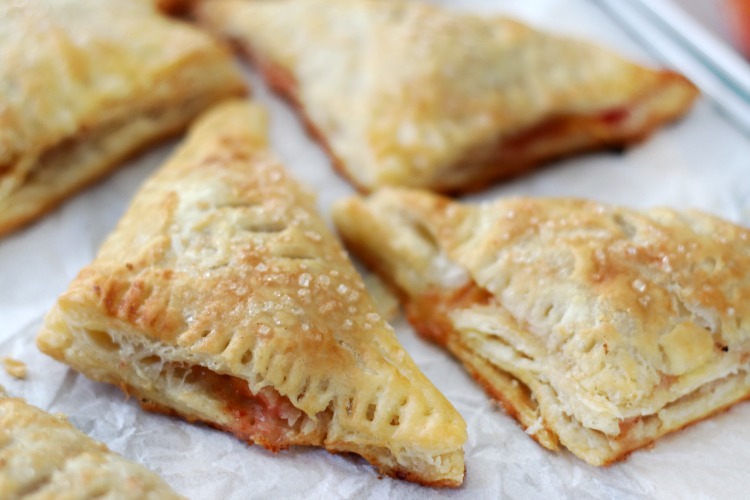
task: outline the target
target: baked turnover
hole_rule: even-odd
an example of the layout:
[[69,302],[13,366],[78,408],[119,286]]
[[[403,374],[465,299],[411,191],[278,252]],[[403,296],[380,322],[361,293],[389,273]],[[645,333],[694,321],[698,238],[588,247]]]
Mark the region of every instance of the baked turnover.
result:
[[65,418],[51,415],[16,398],[8,397],[0,387],[0,497],[7,500],[23,499],[96,498],[139,499],[161,500],[182,498],[171,490],[162,479],[142,466],[134,463],[109,450],[105,445],[93,440],[73,427]]
[[294,181],[268,150],[265,115],[260,108],[240,101],[223,105],[200,120],[176,155],[146,183],[92,265],[84,268],[47,317],[37,342],[41,350],[96,380],[116,384],[139,399],[145,408],[204,422],[275,451],[294,445],[321,446],[332,452],[355,452],[377,466],[382,473],[428,485],[459,486],[464,478],[463,444],[466,439],[465,423],[455,409],[425,377],[398,342],[392,329],[378,314],[343,249],[316,212],[314,197]]
[[310,128],[328,149],[336,166],[362,191],[385,185],[419,187],[445,192],[476,190],[496,180],[518,174],[550,159],[588,150],[618,147],[642,140],[657,127],[684,114],[698,94],[694,86],[678,73],[646,69],[593,44],[539,32],[510,19],[463,14],[418,2],[367,0],[281,0],[277,1],[215,0],[199,4],[196,15],[204,25],[236,42],[255,61],[269,83],[300,108]]
[[561,444],[592,465],[610,464],[665,434],[720,411],[750,395],[750,231],[701,212],[653,209],[642,212],[573,199],[512,198],[475,206],[464,205],[424,192],[386,188],[367,198],[344,199],[333,211],[338,229],[354,250],[401,292],[407,316],[418,332],[450,350],[485,388],[542,445],[555,451]]
[[244,93],[244,84],[227,51],[203,32],[160,15],[151,2],[127,0],[4,0],[0,6],[0,172],[0,234],[9,232],[50,210],[71,194],[104,175],[127,157],[156,141],[179,132],[202,110],[227,97]]

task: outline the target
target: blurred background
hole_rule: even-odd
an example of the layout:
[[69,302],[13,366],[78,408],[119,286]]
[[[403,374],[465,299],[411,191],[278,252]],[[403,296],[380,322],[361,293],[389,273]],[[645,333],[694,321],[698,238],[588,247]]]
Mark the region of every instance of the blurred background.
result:
[[706,29],[716,36],[731,44],[743,54],[746,58],[750,58],[750,0],[670,0],[683,8],[690,16],[701,24]]

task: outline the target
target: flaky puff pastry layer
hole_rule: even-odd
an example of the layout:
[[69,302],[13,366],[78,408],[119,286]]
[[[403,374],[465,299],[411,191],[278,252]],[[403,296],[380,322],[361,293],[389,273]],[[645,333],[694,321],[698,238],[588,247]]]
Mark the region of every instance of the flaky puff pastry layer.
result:
[[227,50],[207,35],[187,25],[170,20],[157,12],[151,0],[8,0],[0,4],[0,193],[0,235],[29,222],[58,205],[65,198],[109,172],[130,155],[159,140],[179,132],[204,109],[225,98],[243,94],[246,87]]
[[280,1],[216,0],[199,3],[195,14],[206,27],[236,42],[258,65],[271,85],[290,98],[334,159],[335,164],[361,191],[383,186],[410,186],[445,192],[476,190],[496,180],[516,175],[552,158],[589,150],[621,146],[642,140],[657,127],[686,113],[699,92],[684,77],[669,71],[654,71],[630,62],[605,49],[589,43],[540,32],[510,19],[465,14],[421,3],[372,0],[284,0]]
[[140,398],[146,408],[179,414],[189,420],[201,420],[275,451],[293,445],[321,446],[333,452],[352,452],[362,455],[386,474],[434,486],[458,486],[464,478],[463,445],[466,439],[465,422],[443,395],[427,380],[398,342],[392,328],[381,318],[341,246],[317,214],[314,197],[294,180],[268,150],[265,112],[253,104],[236,102],[220,106],[199,121],[172,159],[145,184],[93,263],[84,268],[48,315],[37,345],[44,351],[94,379],[114,383]]
[[399,290],[410,321],[420,333],[453,351],[472,374],[536,440],[551,450],[562,445],[591,464],[608,464],[666,434],[719,411],[750,395],[750,231],[701,212],[660,209],[638,211],[574,199],[509,198],[471,207],[420,191],[385,189],[367,198],[353,198],[340,202],[333,211],[337,227],[351,248]]
[[74,499],[97,498],[162,500],[183,498],[171,490],[162,479],[142,466],[132,462],[111,451],[103,444],[95,441],[73,427],[64,417],[51,415],[16,398],[8,397],[0,387],[0,497],[7,500],[26,499]]

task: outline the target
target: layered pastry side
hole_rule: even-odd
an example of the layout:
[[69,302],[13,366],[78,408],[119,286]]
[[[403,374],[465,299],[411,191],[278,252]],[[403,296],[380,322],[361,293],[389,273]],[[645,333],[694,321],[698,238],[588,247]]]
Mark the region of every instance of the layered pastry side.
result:
[[398,342],[393,329],[381,318],[344,250],[316,212],[315,197],[295,181],[268,149],[266,114],[256,105],[240,101],[221,105],[199,120],[187,139],[165,166],[147,181],[93,263],[85,267],[50,312],[38,337],[39,349],[96,380],[115,384],[140,400],[144,408],[177,415],[235,433],[240,439],[278,451],[293,445],[321,446],[332,452],[351,452],[363,456],[385,474],[431,486],[460,486],[464,477],[463,445],[466,439],[465,422],[443,395],[429,382]]
[[407,186],[451,193],[471,191],[525,172],[554,159],[593,150],[620,148],[643,140],[660,127],[686,114],[699,91],[682,76],[671,71],[646,68],[592,43],[536,30],[509,18],[464,13],[419,2],[385,2],[378,0],[217,0],[199,3],[195,11],[200,24],[230,40],[255,63],[270,85],[288,98],[329,153],[336,168],[363,192],[385,186]]
[[399,291],[408,318],[418,332],[452,352],[480,384],[543,446],[556,451],[561,445],[592,465],[607,465],[664,435],[721,411],[750,395],[750,231],[702,212],[655,209],[639,211],[582,200],[545,198],[509,198],[471,206],[417,190],[383,189],[367,198],[357,197],[341,201],[333,210],[337,228],[351,249]]

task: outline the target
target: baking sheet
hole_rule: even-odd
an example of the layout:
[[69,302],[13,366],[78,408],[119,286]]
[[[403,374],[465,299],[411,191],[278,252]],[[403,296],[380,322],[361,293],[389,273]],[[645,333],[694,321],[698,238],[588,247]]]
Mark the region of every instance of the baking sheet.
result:
[[[116,388],[90,381],[38,352],[33,340],[46,312],[82,266],[92,260],[98,247],[117,222],[139,185],[170,154],[175,142],[145,154],[102,183],[71,200],[54,213],[26,229],[0,241],[0,357],[11,356],[28,364],[28,380],[14,380],[0,369],[0,385],[46,410],[66,413],[75,426],[126,456],[139,461],[163,476],[179,492],[193,499],[306,498],[419,498],[435,496],[450,498],[546,497],[671,498],[746,497],[750,487],[750,403],[740,404],[716,417],[658,441],[652,449],[635,452],[627,461],[604,469],[589,466],[568,453],[552,454],[542,449],[486,397],[452,358],[418,338],[401,317],[394,322],[399,339],[425,373],[456,407],[468,422],[469,438],[466,447],[467,478],[463,487],[455,491],[437,491],[379,476],[364,460],[350,456],[334,456],[318,449],[296,448],[275,455],[257,446],[248,446],[224,433],[168,417],[146,413]],[[701,100],[685,120],[656,134],[651,140],[622,154],[602,153],[559,162],[532,175],[494,188],[470,199],[489,199],[510,194],[576,196],[636,207],[660,205],[698,208],[750,226],[750,140],[725,120],[708,100]],[[509,0],[443,1],[453,8],[511,14],[548,29],[598,41],[636,59],[653,63],[653,59],[594,3],[586,0],[536,0],[528,3]],[[255,73],[247,69],[256,99],[267,105],[272,115],[272,145],[296,176],[319,192],[319,208],[327,218],[331,202],[354,191],[333,173],[323,151],[309,139],[287,105],[267,92]]]

